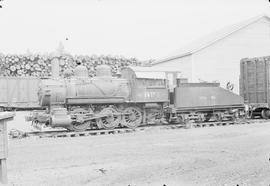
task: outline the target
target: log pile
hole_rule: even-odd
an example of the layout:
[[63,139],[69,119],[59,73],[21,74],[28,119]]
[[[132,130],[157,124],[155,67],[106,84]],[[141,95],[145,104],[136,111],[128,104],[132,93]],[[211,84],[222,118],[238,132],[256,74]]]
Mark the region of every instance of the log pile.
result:
[[76,62],[80,62],[88,68],[89,72],[89,76],[95,76],[95,71],[97,65],[106,64],[112,67],[112,74],[115,75],[122,67],[130,65],[139,66],[143,63],[135,58],[126,58],[118,56],[103,56],[105,55],[98,56],[94,55],[90,56],[81,55],[75,56],[64,54],[60,56],[55,56],[34,54],[32,55],[0,55],[0,65],[1,75],[6,76],[19,76],[23,77],[28,76],[43,77],[47,77],[51,75],[51,60],[59,60],[60,68],[60,75],[63,75],[63,72],[68,69],[74,69],[76,65]]

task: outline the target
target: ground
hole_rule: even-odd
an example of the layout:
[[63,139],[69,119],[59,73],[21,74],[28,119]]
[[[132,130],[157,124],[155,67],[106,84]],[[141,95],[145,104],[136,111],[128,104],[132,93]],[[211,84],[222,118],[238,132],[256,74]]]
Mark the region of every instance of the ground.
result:
[[[10,185],[23,185],[27,186],[46,185],[50,186],[55,185],[73,185],[108,186],[139,186],[143,185],[172,186],[188,186],[192,185],[199,186],[207,185],[211,186],[224,185],[232,186],[257,185],[270,185],[270,123],[265,123],[186,129],[162,129],[152,128],[139,132],[122,134],[67,138],[30,138],[9,140],[8,175]],[[10,127],[15,126],[13,122]]]

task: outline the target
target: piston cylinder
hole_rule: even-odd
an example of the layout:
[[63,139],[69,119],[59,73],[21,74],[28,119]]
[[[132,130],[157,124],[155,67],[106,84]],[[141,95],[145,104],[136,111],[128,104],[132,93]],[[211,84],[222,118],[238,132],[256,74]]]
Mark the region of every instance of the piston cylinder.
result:
[[51,127],[65,127],[63,128],[70,126],[71,126],[72,120],[70,116],[69,114],[68,116],[67,110],[64,108],[57,108],[53,109],[51,118],[50,119],[50,123]]

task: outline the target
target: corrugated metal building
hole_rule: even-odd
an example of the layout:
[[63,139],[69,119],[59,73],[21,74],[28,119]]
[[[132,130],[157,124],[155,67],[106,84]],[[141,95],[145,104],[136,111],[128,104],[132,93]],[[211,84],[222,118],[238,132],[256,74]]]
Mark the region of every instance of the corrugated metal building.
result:
[[177,52],[177,54],[164,59],[160,60],[153,64],[154,66],[161,67],[172,67],[182,72],[182,76],[188,78],[191,82],[210,81],[216,81],[220,82],[221,86],[225,87],[228,82],[234,84],[233,92],[239,93],[240,59],[248,57],[265,56],[270,54],[270,19],[267,15],[262,15],[231,26],[205,37],[183,48]]

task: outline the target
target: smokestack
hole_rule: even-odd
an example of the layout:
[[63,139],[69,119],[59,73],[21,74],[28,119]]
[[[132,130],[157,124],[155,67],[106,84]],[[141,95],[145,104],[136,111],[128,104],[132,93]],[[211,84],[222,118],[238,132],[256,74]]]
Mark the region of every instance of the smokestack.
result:
[[56,58],[54,58],[51,62],[52,76],[54,78],[59,78],[60,67],[59,66],[59,60]]

